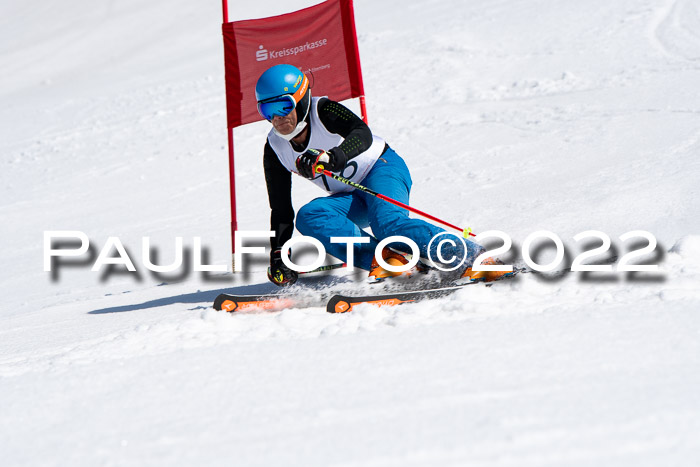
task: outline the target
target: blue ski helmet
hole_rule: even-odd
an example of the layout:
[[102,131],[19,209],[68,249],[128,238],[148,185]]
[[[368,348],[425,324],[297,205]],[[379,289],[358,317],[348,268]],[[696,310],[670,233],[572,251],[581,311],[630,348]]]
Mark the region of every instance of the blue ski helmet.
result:
[[266,119],[270,121],[275,115],[284,116],[288,115],[292,110],[297,109],[297,122],[303,122],[308,113],[311,96],[308,78],[296,67],[286,64],[280,64],[267,69],[259,78],[256,85],[255,92],[259,113]]

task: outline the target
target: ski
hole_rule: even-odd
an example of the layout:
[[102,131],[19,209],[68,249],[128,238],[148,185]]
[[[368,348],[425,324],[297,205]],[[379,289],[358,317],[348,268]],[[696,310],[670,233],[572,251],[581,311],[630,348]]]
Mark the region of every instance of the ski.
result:
[[480,284],[489,287],[495,283],[512,278],[525,270],[516,268],[511,272],[493,281],[485,282],[482,280],[477,280],[426,289],[382,293],[374,295],[362,296],[335,295],[331,297],[326,306],[326,311],[330,313],[344,313],[352,311],[354,308],[362,304],[370,304],[378,306],[392,306],[429,299],[444,297],[460,290],[469,285]]
[[236,312],[259,311],[280,311],[289,308],[297,308],[320,307],[324,306],[329,297],[336,293],[328,290],[308,288],[295,288],[291,290],[286,290],[278,292],[248,295],[223,293],[218,295],[214,300],[213,307],[216,311]]
[[212,307],[217,311],[236,312],[254,310],[279,311],[286,308],[294,307],[297,303],[293,296],[289,295],[275,294],[249,295],[239,295],[223,293],[217,296]]
[[330,313],[343,313],[350,312],[356,307],[362,304],[370,304],[378,306],[393,306],[433,298],[443,297],[453,293],[463,288],[468,285],[476,284],[481,282],[471,282],[462,284],[445,287],[441,287],[429,289],[379,294],[375,295],[359,296],[335,295],[331,297],[326,306],[326,311]]
[[[487,287],[491,286],[495,283],[512,278],[519,274],[538,273],[528,267],[514,267],[512,272],[490,282],[485,282],[479,280],[430,289],[406,291],[401,291],[394,293],[386,293],[364,296],[333,295],[327,303],[326,311],[330,313],[344,313],[352,311],[356,307],[364,303],[380,306],[392,306],[407,303],[415,302],[427,299],[444,297],[464,288],[466,285],[481,284]],[[549,278],[559,277],[572,272],[570,267],[546,274]],[[616,261],[618,256],[613,256],[605,261],[603,264],[608,264]]]

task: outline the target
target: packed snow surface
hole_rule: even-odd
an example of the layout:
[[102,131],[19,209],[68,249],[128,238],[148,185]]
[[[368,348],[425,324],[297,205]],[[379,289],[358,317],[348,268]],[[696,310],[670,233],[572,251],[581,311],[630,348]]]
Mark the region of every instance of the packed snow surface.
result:
[[[390,308],[366,305],[347,315],[330,315],[321,307],[229,315],[210,308],[215,295],[226,290],[247,293],[272,291],[265,277],[265,254],[249,261],[246,274],[152,273],[142,265],[142,237],[150,237],[159,265],[174,261],[176,237],[183,237],[189,258],[199,236],[210,265],[230,265],[228,179],[220,5],[215,2],[66,0],[40,5],[17,1],[0,3],[0,230],[2,234],[0,281],[0,457],[3,466],[129,465],[478,466],[696,466],[700,464],[700,3],[695,0],[476,1],[354,1],[370,124],[408,162],[413,178],[412,205],[480,232],[499,229],[513,238],[513,260],[527,236],[539,230],[553,231],[566,243],[566,263],[601,241],[573,241],[578,233],[595,229],[612,238],[613,248],[595,259],[620,257],[647,242],[619,239],[626,231],[647,230],[659,241],[655,251],[632,262],[660,265],[656,273],[571,273],[557,279],[529,273],[491,287],[471,286],[448,298]],[[261,159],[268,123],[259,122],[235,130],[240,230],[267,230],[269,215]],[[90,252],[44,272],[44,231],[83,231],[90,239]],[[313,5],[313,1],[260,1],[231,5],[232,20],[269,16]],[[91,267],[110,237],[118,237],[136,266],[136,274],[119,267],[92,272]],[[322,194],[313,184],[294,180],[295,207]],[[537,259],[545,264],[554,252],[546,246]],[[343,273],[315,282],[350,281]]]

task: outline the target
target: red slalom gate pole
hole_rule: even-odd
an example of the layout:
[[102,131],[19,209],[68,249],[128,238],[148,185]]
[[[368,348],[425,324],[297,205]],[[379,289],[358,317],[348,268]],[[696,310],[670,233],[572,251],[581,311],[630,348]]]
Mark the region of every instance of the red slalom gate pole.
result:
[[370,189],[338,175],[336,175],[319,165],[317,168],[317,172],[360,190],[366,193],[393,204],[426,218],[443,225],[461,232],[466,239],[469,236],[476,236],[471,230],[471,228],[464,229],[460,227],[440,219],[432,215],[419,210],[401,202],[376,192]]

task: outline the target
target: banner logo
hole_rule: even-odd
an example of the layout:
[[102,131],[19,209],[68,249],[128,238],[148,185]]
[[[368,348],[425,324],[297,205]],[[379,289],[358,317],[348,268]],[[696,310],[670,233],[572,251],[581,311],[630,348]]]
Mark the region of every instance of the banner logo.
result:
[[258,51],[256,51],[256,61],[264,61],[268,59],[268,52],[264,47],[263,45],[260,45]]
[[300,53],[306,52],[316,48],[322,47],[328,45],[328,40],[325,38],[312,42],[306,42],[297,46],[278,50],[267,50],[263,45],[259,45],[259,50],[256,51],[256,61],[264,61],[270,59],[281,59],[288,56],[295,56]]

